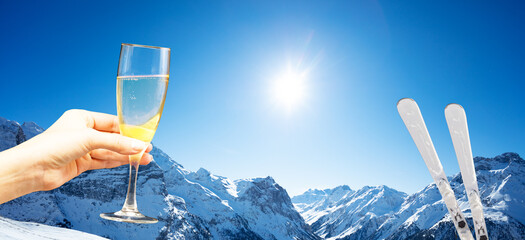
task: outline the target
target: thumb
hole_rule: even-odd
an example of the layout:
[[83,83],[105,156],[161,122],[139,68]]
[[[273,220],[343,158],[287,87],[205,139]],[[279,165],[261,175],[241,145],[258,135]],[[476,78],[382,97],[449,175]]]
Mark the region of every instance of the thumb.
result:
[[113,151],[122,154],[127,155],[136,154],[146,149],[149,145],[149,144],[139,140],[124,136],[114,133],[101,132],[93,129],[89,137],[87,146],[90,151],[101,148]]

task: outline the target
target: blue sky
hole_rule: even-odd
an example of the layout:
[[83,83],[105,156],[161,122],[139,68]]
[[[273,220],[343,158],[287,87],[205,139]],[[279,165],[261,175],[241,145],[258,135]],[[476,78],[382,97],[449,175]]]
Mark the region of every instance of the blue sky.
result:
[[[76,108],[116,114],[115,97],[116,75],[121,42],[163,46],[172,48],[170,82],[163,116],[153,142],[186,168],[193,170],[203,167],[216,174],[236,179],[272,175],[292,196],[311,188],[326,188],[346,184],[355,189],[367,185],[387,185],[410,194],[433,182],[394,105],[402,97],[412,97],[418,102],[447,174],[451,175],[459,171],[443,112],[448,103],[459,103],[466,108],[474,156],[491,157],[511,150],[524,156],[525,88],[525,23],[524,6],[519,2],[496,3],[367,1],[154,1],[146,3],[123,1],[0,1],[0,116],[21,122],[33,121],[47,128],[67,109]],[[272,85],[289,67],[298,72],[307,72],[305,97],[289,111],[272,100]]]

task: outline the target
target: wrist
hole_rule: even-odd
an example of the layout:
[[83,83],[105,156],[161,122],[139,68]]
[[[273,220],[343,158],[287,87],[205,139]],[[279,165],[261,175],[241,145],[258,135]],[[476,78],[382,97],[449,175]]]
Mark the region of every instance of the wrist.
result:
[[21,145],[8,149],[0,153],[0,164],[2,164],[2,168],[0,170],[0,204],[12,200],[16,198],[33,192],[42,190],[41,182],[42,174],[41,168],[32,163],[31,159],[29,158],[31,154],[24,153],[21,148],[20,150]]

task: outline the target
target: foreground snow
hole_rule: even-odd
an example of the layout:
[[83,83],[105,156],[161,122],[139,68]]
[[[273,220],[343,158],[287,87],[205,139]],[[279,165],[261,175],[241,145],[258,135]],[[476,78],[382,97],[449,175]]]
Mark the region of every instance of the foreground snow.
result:
[[0,239],[23,240],[31,239],[34,240],[38,240],[42,239],[49,240],[66,240],[75,239],[94,240],[98,240],[107,239],[95,235],[84,233],[79,231],[62,228],[54,227],[36,223],[25,222],[21,222],[1,217],[0,218]]

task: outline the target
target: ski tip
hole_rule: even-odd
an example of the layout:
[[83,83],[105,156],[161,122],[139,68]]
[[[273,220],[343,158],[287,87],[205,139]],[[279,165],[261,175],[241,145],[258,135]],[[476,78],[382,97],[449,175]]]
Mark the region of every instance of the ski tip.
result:
[[406,102],[414,102],[415,104],[415,100],[411,98],[401,98],[397,103],[396,105],[398,106],[403,103]]
[[448,104],[445,108],[445,113],[448,110],[460,110],[464,112],[465,111],[463,107],[463,106],[460,105],[456,103],[452,103]]
[[400,114],[402,115],[408,111],[413,111],[417,109],[417,111],[419,111],[419,107],[415,100],[410,98],[401,98],[397,103],[397,109],[399,113]]

